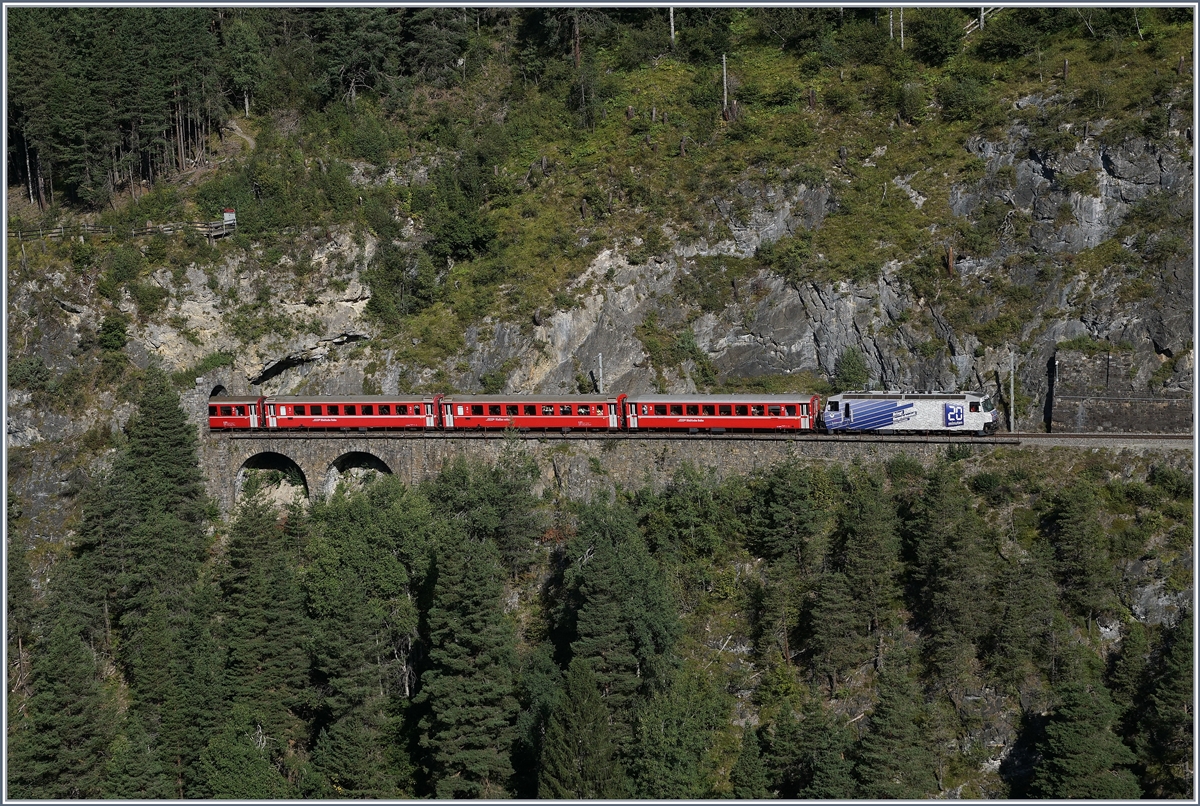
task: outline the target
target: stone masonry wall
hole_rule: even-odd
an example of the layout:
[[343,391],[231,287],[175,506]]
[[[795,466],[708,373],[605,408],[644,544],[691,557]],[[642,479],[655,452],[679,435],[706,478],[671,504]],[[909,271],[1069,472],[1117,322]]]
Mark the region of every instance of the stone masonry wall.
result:
[[1101,432],[1186,433],[1192,430],[1193,397],[1180,393],[1169,395],[1154,395],[1146,386],[1138,387],[1133,380],[1138,373],[1133,352],[1113,352],[1090,355],[1082,351],[1061,350],[1056,353],[1056,365],[1050,423],[1052,432],[1070,433]]

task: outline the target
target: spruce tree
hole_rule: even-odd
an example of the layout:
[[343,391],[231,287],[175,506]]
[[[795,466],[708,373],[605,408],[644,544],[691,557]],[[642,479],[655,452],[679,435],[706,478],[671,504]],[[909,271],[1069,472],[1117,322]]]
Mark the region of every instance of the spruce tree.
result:
[[502,574],[498,552],[492,541],[445,544],[438,553],[436,582],[429,612],[429,667],[421,677],[421,690],[414,702],[429,706],[421,727],[421,745],[428,755],[427,763],[437,797],[473,798],[504,797],[513,771],[509,754],[512,745],[517,704],[514,694],[515,638],[512,626],[501,607]]
[[854,774],[862,796],[874,799],[910,799],[927,797],[936,791],[935,762],[926,731],[921,727],[924,720],[924,704],[919,690],[894,658],[878,681],[879,700],[869,718],[868,731],[860,743]]
[[271,762],[268,739],[261,725],[246,706],[236,706],[221,729],[209,742],[201,754],[200,763],[207,795],[215,799],[258,800],[286,797],[289,793],[287,781]]
[[855,609],[868,633],[876,635],[891,622],[899,595],[898,574],[900,569],[898,525],[895,510],[876,474],[860,471],[851,480],[835,553],[855,601]]
[[107,799],[124,799],[137,800],[163,798],[171,798],[175,794],[168,773],[161,762],[159,749],[154,746],[139,717],[135,714],[128,714],[120,733],[112,743],[102,786],[103,796]]
[[[9,761],[10,795],[19,798],[50,799],[97,798],[101,796],[110,743],[115,735],[116,721],[115,704],[100,683],[96,656],[80,637],[85,629],[71,610],[58,606],[52,628],[34,656],[31,680],[33,692],[27,706],[27,715],[11,738]],[[60,587],[70,576],[70,569],[60,567]]]
[[1167,633],[1167,642],[1147,700],[1139,731],[1140,754],[1146,766],[1145,781],[1148,795],[1154,797],[1191,799],[1194,795],[1193,782],[1193,764],[1195,702],[1193,697],[1194,661],[1193,613],[1189,612]]
[[675,675],[673,685],[666,691],[654,695],[638,712],[633,742],[629,752],[631,773],[636,797],[659,799],[693,799],[711,796],[714,780],[713,760],[707,756],[716,732],[726,725],[731,705],[729,696],[712,680],[686,667]]
[[616,799],[629,796],[629,785],[617,756],[617,746],[607,709],[599,696],[596,679],[585,661],[576,658],[569,667],[565,686],[550,717],[543,745],[538,791],[538,798],[561,799]]
[[802,783],[798,793],[799,798],[821,800],[854,798],[857,788],[849,755],[852,745],[852,737],[836,716],[826,709],[815,694],[806,702],[799,727],[797,743],[800,774],[797,779]]
[[1113,732],[1116,711],[1105,688],[1099,684],[1087,684],[1079,680],[1070,680],[1060,685],[1056,692],[1059,702],[1046,727],[1044,738],[1040,744],[1041,758],[1034,772],[1032,790],[1035,796],[1044,798],[1137,799],[1142,794],[1136,779],[1126,767],[1135,761],[1134,755]]
[[764,799],[769,796],[770,774],[763,760],[760,735],[757,729],[750,725],[746,725],[743,730],[740,754],[730,774],[734,797],[738,799]]

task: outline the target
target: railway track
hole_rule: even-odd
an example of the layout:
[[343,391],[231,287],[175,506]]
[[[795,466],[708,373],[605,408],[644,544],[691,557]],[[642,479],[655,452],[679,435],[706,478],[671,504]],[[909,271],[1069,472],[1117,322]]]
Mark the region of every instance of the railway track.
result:
[[[1143,442],[1185,443],[1193,441],[1193,435],[1137,433],[1005,433],[981,437],[963,434],[910,435],[906,434],[848,434],[828,435],[818,432],[796,433],[685,433],[681,432],[526,431],[515,434],[522,440],[705,440],[718,441],[867,442],[937,444],[1018,445],[1025,443],[1054,442],[1089,444],[1104,441],[1112,443]],[[501,431],[444,432],[339,430],[333,431],[249,431],[211,432],[231,439],[260,440],[284,439],[288,440],[393,439],[423,439],[431,436],[442,439],[499,440],[511,438],[509,432]]]

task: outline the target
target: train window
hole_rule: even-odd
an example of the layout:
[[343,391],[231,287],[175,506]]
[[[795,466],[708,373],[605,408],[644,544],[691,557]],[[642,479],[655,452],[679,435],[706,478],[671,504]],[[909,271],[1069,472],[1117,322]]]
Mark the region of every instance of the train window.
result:
[[736,405],[735,408],[735,416],[748,416],[748,407],[745,405]]
[[322,414],[322,406],[318,405],[312,405],[310,410],[310,414],[314,416],[318,416]]
[[979,412],[980,407],[978,402],[971,402],[969,405],[969,412]]
[[391,414],[391,408],[390,404],[380,404],[378,408],[378,412],[380,416],[387,416]]
[[828,411],[835,411],[835,412],[839,410],[839,401],[835,400],[829,400]]
[[560,415],[570,416],[572,413],[572,409],[570,405],[560,405]]
[[751,404],[751,412],[752,416],[763,416],[763,406],[759,404]]
[[768,413],[772,416],[780,416],[782,412],[781,407],[777,405],[768,406]]
[[788,405],[784,407],[786,414],[786,416],[793,417],[796,415],[796,407],[793,405]]
[[534,405],[527,405],[529,404],[523,406],[524,416],[536,416],[537,407]]
[[730,416],[732,413],[732,406],[728,405],[719,405],[718,410],[719,415],[724,416]]
[[605,404],[596,404],[595,414],[601,416],[605,414]]
[[217,416],[218,407],[214,406],[209,406],[208,409],[209,416]]
[[690,416],[695,416],[699,414],[699,406],[694,404],[690,404],[686,406],[686,414]]
[[578,415],[583,416],[590,416],[590,407],[584,404],[577,407],[577,411]]
[[488,415],[501,415],[501,405],[490,404],[488,407]]
[[356,406],[352,405],[346,405],[344,414],[349,415],[356,415]]
[[506,405],[506,414],[510,416],[519,415],[519,405]]
[[643,404],[641,408],[641,414],[646,416],[649,412],[649,408],[647,405]]
[[[419,416],[423,414],[422,404],[415,404],[413,407],[413,414]],[[430,413],[432,413],[432,407],[430,407]]]
[[983,410],[986,412],[990,412],[995,410],[994,406],[991,401],[989,396],[989,398],[984,398],[983,403]]
[[369,416],[374,414],[374,407],[371,405],[362,405],[362,415]]
[[664,404],[654,404],[654,414],[660,416],[665,416],[667,413],[667,406]]
[[235,409],[238,416],[246,416],[246,406],[236,406]]
[[483,415],[483,406],[480,404],[475,404],[470,406],[471,414],[474,415],[479,416]]
[[554,416],[554,405],[543,405],[541,408],[541,416]]
[[683,412],[682,405],[680,404],[669,404],[669,411],[671,415],[682,416]]
[[703,415],[710,416],[714,415],[715,410],[713,405],[705,405],[701,407],[701,412]]
[[334,416],[339,414],[338,405],[327,405],[327,414]]
[[305,405],[294,405],[292,408],[292,412],[294,416],[301,416],[305,415]]
[[220,412],[221,416],[232,416],[232,406],[220,406]]

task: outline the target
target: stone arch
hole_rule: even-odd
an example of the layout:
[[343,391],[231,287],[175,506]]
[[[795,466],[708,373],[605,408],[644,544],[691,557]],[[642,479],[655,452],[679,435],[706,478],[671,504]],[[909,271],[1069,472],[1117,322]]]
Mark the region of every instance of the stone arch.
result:
[[[235,477],[234,490],[234,505],[241,500],[246,483],[251,474],[260,471],[273,471],[282,475],[265,479],[273,486],[277,485],[281,488],[299,489],[305,498],[309,497],[309,484],[304,472],[298,463],[284,454],[272,451],[265,451],[251,455],[242,463]],[[291,494],[282,496],[290,500]]]
[[365,475],[371,472],[392,475],[392,470],[383,460],[371,453],[363,451],[351,451],[341,455],[330,464],[326,471],[321,487],[322,494],[327,497],[335,491],[339,482],[344,480],[359,483]]
[[225,386],[220,384],[218,384],[212,388],[209,398],[227,396],[228,392]]

